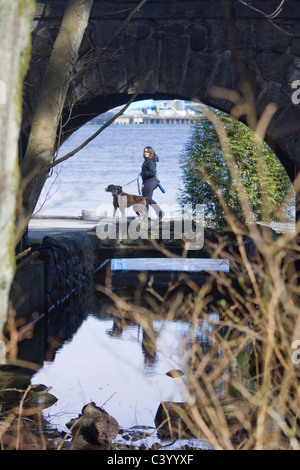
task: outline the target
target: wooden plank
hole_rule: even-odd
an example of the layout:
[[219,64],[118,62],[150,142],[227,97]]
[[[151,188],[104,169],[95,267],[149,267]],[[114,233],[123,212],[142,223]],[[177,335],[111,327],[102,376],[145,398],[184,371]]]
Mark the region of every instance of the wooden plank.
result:
[[216,271],[229,272],[230,267],[229,260],[223,259],[180,258],[120,258],[118,259],[111,259],[111,268],[112,272],[119,271],[146,271],[189,272]]

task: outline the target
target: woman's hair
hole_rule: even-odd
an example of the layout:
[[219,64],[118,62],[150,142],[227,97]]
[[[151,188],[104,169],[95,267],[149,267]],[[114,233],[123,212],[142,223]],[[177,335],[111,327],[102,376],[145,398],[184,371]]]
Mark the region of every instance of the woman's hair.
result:
[[145,150],[148,150],[150,152],[151,158],[152,160],[152,158],[156,158],[157,156],[157,155],[154,150],[151,146],[147,146],[143,149]]

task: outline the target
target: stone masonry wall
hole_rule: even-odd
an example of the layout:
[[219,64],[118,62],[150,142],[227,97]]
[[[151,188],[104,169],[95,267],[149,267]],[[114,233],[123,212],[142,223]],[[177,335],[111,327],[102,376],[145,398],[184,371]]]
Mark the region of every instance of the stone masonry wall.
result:
[[[292,103],[292,84],[300,78],[300,21],[298,1],[285,0],[278,15],[267,17],[277,10],[279,2],[275,0],[255,0],[248,6],[238,1],[202,0],[170,1],[148,0],[115,39],[111,41],[127,17],[138,3],[132,0],[95,0],[68,95],[63,139],[90,119],[118,105],[125,104],[131,94],[138,90],[142,80],[151,69],[152,74],[140,93],[140,98],[170,99],[195,99],[226,112],[231,112],[233,103],[212,93],[212,87],[216,86],[242,93],[245,80],[250,85],[258,118],[269,103],[275,103],[277,110],[269,127],[266,140],[281,160],[291,178],[295,178],[295,167],[300,168],[300,105]],[[32,56],[30,69],[25,81],[23,128],[28,133],[43,76],[56,38],[66,1],[37,1],[37,9],[32,28]]]
[[36,250],[40,253],[39,259],[43,260],[44,266],[45,309],[48,310],[53,308],[61,303],[73,293],[79,290],[88,280],[91,276],[94,269],[93,254],[92,249],[88,235],[81,233],[73,233],[71,234],[56,235],[55,237],[44,237],[42,245],[33,246],[33,251]]
[[93,248],[88,235],[83,233],[73,233],[71,234],[64,234],[51,237],[46,236],[41,243],[33,244],[31,252],[39,251],[38,260],[31,263],[17,273],[14,280],[11,292],[11,299],[18,318],[23,317],[27,320],[30,320],[33,313],[47,313],[60,305],[73,294],[79,291],[91,278],[94,271],[94,259]]

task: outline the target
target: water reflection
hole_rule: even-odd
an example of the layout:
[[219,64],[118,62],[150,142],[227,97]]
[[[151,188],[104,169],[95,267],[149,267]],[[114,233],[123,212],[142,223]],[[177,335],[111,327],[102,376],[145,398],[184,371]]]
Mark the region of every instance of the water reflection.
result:
[[[114,309],[113,304],[102,299],[98,304],[98,308],[87,315],[82,324],[71,340],[65,342],[56,351],[56,355],[45,362],[43,368],[33,376],[33,383],[44,383],[53,387],[53,394],[58,398],[58,402],[46,411],[54,425],[63,427],[70,417],[78,416],[86,402],[93,401],[100,406],[105,405],[106,411],[116,418],[122,427],[130,427],[136,425],[144,425],[153,426],[155,414],[161,401],[185,401],[185,375],[176,380],[165,374],[172,369],[181,369],[184,373],[188,365],[187,360],[186,347],[192,340],[194,333],[191,329],[189,322],[171,321],[165,319],[149,320],[141,326],[130,320],[111,314]],[[209,341],[205,336],[205,330],[210,328],[207,322],[201,322],[201,341]]]
[[158,333],[155,329],[152,321],[149,321],[147,330],[143,329],[142,332],[142,350],[144,358],[144,372],[150,375],[154,375],[155,373],[157,362],[158,361],[157,344]]
[[[155,426],[155,416],[161,402],[186,402],[193,392],[189,381],[194,374],[195,380],[200,384],[202,378],[197,376],[201,362],[207,363],[203,370],[210,382],[210,365],[206,359],[212,351],[213,355],[220,354],[213,338],[217,328],[218,336],[223,334],[220,328],[213,324],[219,319],[217,314],[211,313],[202,318],[197,313],[196,318],[191,313],[193,293],[189,293],[178,283],[178,290],[168,290],[165,274],[155,273],[155,279],[161,290],[154,295],[153,290],[145,292],[145,282],[139,275],[139,271],[124,271],[115,266],[112,273],[114,289],[109,291],[102,285],[100,292],[96,290],[98,286],[90,285],[66,304],[50,312],[46,317],[44,354],[39,364],[43,367],[31,377],[31,384],[41,383],[53,387],[52,392],[58,399],[57,403],[45,411],[46,415],[53,426],[66,430],[65,424],[71,419],[79,415],[84,405],[92,401],[101,406],[120,423],[121,428],[130,428],[134,426]],[[223,383],[221,376],[211,380],[217,394],[221,396]],[[203,279],[196,270],[194,279],[201,283]],[[181,372],[176,378],[169,373],[172,369]],[[163,296],[167,291],[169,298]],[[164,304],[164,308],[156,307]],[[207,386],[203,382],[203,390]]]
[[156,374],[155,369],[158,358],[157,351],[157,339],[159,332],[155,330],[154,326],[153,321],[149,320],[147,322],[147,329],[142,328],[140,325],[136,325],[133,321],[122,319],[112,316],[112,327],[105,331],[107,335],[112,338],[117,338],[122,339],[124,330],[132,327],[132,331],[136,329],[136,336],[137,342],[141,344],[141,349],[144,360],[144,373],[148,375],[152,375]]
[[35,380],[36,371],[42,368],[47,363],[55,362],[56,354],[65,343],[70,342],[82,323],[89,313],[93,311],[94,301],[94,286],[91,281],[75,293],[69,296],[67,300],[47,314],[34,312],[29,319],[22,318],[16,311],[14,338],[17,343],[13,346],[14,342],[11,343],[12,354],[8,358],[7,364],[1,365],[0,370],[1,388],[5,389],[9,387],[9,391],[1,393],[1,400],[0,405],[3,411],[10,408],[15,405],[20,398],[20,392],[16,393],[15,388],[19,391],[24,390],[29,386],[32,380],[32,384],[40,383]]

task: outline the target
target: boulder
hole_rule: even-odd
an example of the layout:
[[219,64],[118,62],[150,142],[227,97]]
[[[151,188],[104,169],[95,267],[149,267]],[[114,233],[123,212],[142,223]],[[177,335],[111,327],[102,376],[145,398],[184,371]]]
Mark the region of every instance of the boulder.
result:
[[165,401],[160,403],[155,416],[155,424],[157,429],[158,435],[161,439],[168,438],[175,439],[194,436],[195,437],[199,437],[199,429],[196,427],[191,418],[190,405],[184,402],[175,402]]
[[109,415],[103,408],[96,406],[94,402],[92,402],[83,407],[81,415],[67,423],[66,425],[71,431],[74,436],[80,435],[90,444],[105,447],[109,446],[114,438],[116,437],[119,431],[119,425],[115,418]]

